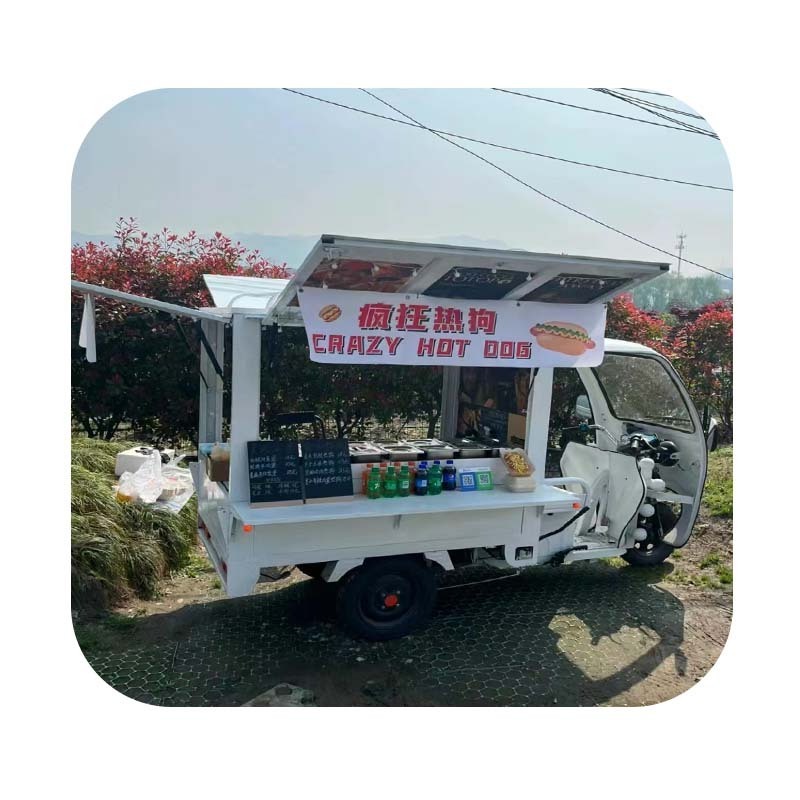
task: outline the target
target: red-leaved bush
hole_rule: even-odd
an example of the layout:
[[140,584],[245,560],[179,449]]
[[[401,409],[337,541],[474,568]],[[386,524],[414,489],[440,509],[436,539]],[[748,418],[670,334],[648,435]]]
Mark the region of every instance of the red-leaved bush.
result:
[[733,432],[733,306],[731,300],[721,300],[685,315],[673,329],[670,337],[673,363],[680,374],[701,413],[706,404],[718,415],[723,427],[723,435],[730,440]]
[[[111,439],[123,423],[133,426],[133,432],[154,440],[190,438],[196,428],[198,387],[196,338],[189,322],[183,321],[186,339],[176,330],[176,323],[164,314],[109,300],[96,300],[97,363],[88,364],[77,341],[83,303],[80,294],[72,293],[73,354],[72,361],[72,414],[89,436]],[[284,265],[275,265],[257,251],[251,251],[218,232],[211,238],[202,238],[193,231],[182,237],[165,229],[153,237],[139,229],[134,219],[119,219],[113,243],[74,245],[71,254],[71,270],[73,279],[178,304],[199,307],[212,304],[202,278],[203,273],[286,278],[290,274]]]

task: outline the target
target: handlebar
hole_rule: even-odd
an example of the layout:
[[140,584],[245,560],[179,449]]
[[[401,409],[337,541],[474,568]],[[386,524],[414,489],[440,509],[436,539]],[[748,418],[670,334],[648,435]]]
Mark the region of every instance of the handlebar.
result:
[[638,459],[643,456],[652,457],[655,462],[667,466],[671,466],[677,464],[679,457],[678,449],[673,442],[665,440],[659,440],[655,434],[648,434],[638,431],[631,434],[625,434],[618,439],[603,425],[582,423],[579,425],[562,428],[562,432],[575,430],[584,433],[594,430],[602,431],[614,445],[618,452],[629,454]]

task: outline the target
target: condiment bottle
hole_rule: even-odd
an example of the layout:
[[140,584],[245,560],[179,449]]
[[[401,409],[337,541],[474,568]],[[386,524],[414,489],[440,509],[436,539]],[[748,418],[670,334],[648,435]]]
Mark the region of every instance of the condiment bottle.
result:
[[368,479],[367,488],[367,497],[370,499],[377,499],[381,497],[381,478],[379,466],[373,466]]
[[411,478],[408,464],[401,466],[398,482],[398,496],[403,497],[409,497],[411,485]]
[[386,474],[383,481],[383,496],[389,498],[396,497],[398,488],[397,477],[395,473],[395,467],[390,464],[387,468]]

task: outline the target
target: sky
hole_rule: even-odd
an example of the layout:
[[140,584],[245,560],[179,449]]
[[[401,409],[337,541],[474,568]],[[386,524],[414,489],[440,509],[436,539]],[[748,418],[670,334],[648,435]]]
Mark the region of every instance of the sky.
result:
[[[166,89],[133,96],[108,111],[87,134],[75,161],[72,188],[72,240],[82,235],[109,237],[119,216],[137,218],[143,230],[220,232],[260,246],[266,256],[293,260],[323,233],[416,241],[479,241],[491,246],[615,258],[678,262],[565,210],[426,131],[395,124],[317,102],[276,89],[252,90]],[[722,142],[709,138],[488,90],[373,89],[376,94],[430,127],[574,160],[683,180],[731,187],[731,174]],[[673,253],[679,232],[686,233],[684,256],[719,271],[731,272],[732,193],[632,177],[461,142],[543,192],[602,221]],[[662,123],[662,119],[589,89],[522,89],[528,93]],[[400,116],[357,89],[302,89],[307,93],[390,116]],[[675,98],[640,94],[641,98],[692,111]],[[708,274],[686,264],[682,274]]]

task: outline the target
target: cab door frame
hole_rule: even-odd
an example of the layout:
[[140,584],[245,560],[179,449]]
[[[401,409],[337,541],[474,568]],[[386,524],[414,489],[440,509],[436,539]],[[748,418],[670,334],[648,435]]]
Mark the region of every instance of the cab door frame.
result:
[[[659,469],[668,489],[679,495],[690,496],[694,502],[684,505],[678,523],[664,538],[665,542],[677,548],[684,546],[689,539],[698,514],[707,472],[707,447],[700,416],[685,386],[669,360],[649,348],[633,351],[612,348],[606,348],[606,355],[625,358],[650,359],[658,363],[665,371],[677,389],[692,422],[693,430],[689,432],[651,422],[620,419],[614,415],[600,381],[593,368],[579,368],[578,372],[589,397],[595,423],[605,427],[618,440],[634,428],[654,433],[661,439],[674,441],[680,452],[680,460],[677,466]],[[616,450],[616,444],[600,429],[595,434],[595,445],[602,450]]]

